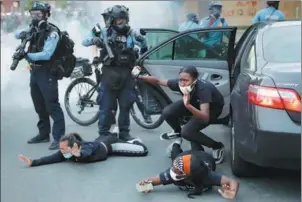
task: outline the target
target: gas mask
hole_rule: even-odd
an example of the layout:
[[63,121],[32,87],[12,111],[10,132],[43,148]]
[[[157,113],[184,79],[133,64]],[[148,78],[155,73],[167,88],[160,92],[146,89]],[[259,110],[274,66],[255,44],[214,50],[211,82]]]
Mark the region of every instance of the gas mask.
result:
[[128,20],[126,19],[116,19],[114,24],[113,27],[116,31],[123,34],[123,33],[127,33],[130,29],[130,26],[128,24]]
[[34,11],[30,11],[30,15],[32,19],[32,25],[36,27],[41,27],[41,25],[42,25],[47,22],[46,21],[44,14],[41,11],[37,10],[32,10]]
[[183,94],[187,94],[192,92],[194,88],[197,81],[196,79],[193,83],[187,86],[181,86],[179,85],[180,90]]

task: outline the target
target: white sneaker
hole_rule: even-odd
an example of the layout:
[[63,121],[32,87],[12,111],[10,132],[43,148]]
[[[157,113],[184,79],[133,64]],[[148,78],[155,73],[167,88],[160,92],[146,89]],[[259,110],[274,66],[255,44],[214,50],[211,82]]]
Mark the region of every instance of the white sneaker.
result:
[[182,138],[179,138],[173,142],[168,146],[166,150],[166,154],[168,158],[171,158],[171,155],[173,147],[174,144],[178,144],[181,145],[182,143]]
[[224,151],[225,149],[223,145],[221,148],[213,150],[213,154],[212,152],[213,157],[215,160],[216,164],[219,164],[223,162],[224,158]]
[[176,133],[173,131],[169,133],[164,133],[160,135],[160,139],[163,140],[169,140],[181,137],[180,133]]
[[138,138],[135,138],[133,139],[126,142],[133,144],[136,140],[137,141],[141,143],[143,143],[142,139]]
[[115,133],[119,134],[119,130],[118,126],[114,125],[112,125],[110,131],[112,132],[110,133]]

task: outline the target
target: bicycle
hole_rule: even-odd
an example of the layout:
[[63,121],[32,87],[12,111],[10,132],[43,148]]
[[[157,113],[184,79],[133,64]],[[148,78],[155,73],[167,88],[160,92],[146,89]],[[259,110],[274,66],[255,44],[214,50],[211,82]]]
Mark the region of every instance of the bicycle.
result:
[[[98,120],[99,116],[99,110],[89,119],[85,121],[78,118],[71,112],[70,101],[70,95],[71,91],[79,85],[84,84],[89,84],[89,90],[83,95],[79,94],[79,98],[76,105],[81,109],[76,113],[80,114],[87,108],[91,108],[98,105],[96,99],[92,99],[92,97],[96,91],[98,91],[101,85],[101,80],[102,72],[99,66],[101,64],[94,64],[90,63],[88,59],[84,58],[77,58],[77,63],[75,68],[70,77],[73,81],[69,85],[66,90],[64,98],[64,102],[67,113],[72,120],[78,124],[82,126],[88,126],[94,123]],[[135,86],[135,92],[137,96],[135,104],[137,105],[138,109],[136,111],[133,104],[130,110],[130,113],[135,122],[142,127],[146,129],[154,129],[158,127],[162,124],[164,120],[161,114],[165,104],[159,96],[157,92],[148,87],[146,84],[136,81]],[[159,118],[154,122],[146,119],[152,115],[159,115]],[[86,77],[92,76],[93,72],[94,67],[95,79],[96,81]],[[142,115],[144,120],[141,120],[138,116],[138,112],[139,110]],[[113,111],[117,111],[117,107],[118,106],[114,107]]]

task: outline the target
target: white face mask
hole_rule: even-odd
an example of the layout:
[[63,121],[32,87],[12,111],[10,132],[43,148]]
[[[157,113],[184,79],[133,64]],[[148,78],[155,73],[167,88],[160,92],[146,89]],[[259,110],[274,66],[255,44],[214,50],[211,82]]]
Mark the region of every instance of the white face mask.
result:
[[172,169],[170,169],[170,174],[171,178],[175,181],[180,181],[186,178],[184,177],[186,176],[181,176],[172,171]]
[[182,86],[179,85],[179,87],[181,91],[183,94],[187,94],[192,92],[195,86],[195,84],[197,81],[196,79],[191,85],[182,87]]

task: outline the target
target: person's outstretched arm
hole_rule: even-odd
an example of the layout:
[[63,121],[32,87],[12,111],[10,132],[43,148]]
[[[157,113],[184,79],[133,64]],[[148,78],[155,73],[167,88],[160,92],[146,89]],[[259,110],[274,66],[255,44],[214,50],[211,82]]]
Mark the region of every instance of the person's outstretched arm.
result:
[[146,76],[140,75],[139,74],[138,79],[140,79],[144,81],[153,85],[155,85],[168,86],[168,80],[162,80],[155,78],[157,77],[151,76]]
[[[170,173],[170,168],[156,176],[151,177],[146,179],[139,182],[140,185],[143,185],[148,183],[152,183],[153,186],[163,185],[167,185],[175,183],[174,182],[174,181],[171,176]],[[152,191],[150,190],[148,191],[144,192],[146,193],[150,193]]]
[[206,184],[215,186],[219,186],[223,188],[222,189],[218,189],[218,191],[223,198],[228,199],[234,199],[236,196],[238,192],[239,188],[239,181],[236,180],[219,173],[213,171],[209,173],[209,180]]
[[20,156],[19,154],[19,159],[25,163],[27,165],[31,167],[39,166],[49,164],[57,163],[65,161],[67,159],[65,159],[60,151],[59,151],[55,153],[54,154],[37,159],[33,160],[21,154]]
[[134,77],[142,80],[153,85],[169,86],[168,85],[168,80],[162,80],[155,78],[157,77],[145,75],[140,75],[142,69],[143,68],[139,66],[135,66],[132,70],[132,74]]

